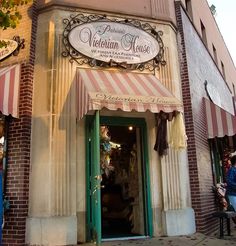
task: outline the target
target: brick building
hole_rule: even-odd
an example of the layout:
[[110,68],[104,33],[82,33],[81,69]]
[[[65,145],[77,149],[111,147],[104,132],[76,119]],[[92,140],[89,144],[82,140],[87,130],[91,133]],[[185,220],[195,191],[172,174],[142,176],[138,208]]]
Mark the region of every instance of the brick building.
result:
[[[30,158],[31,126],[32,104],[33,80],[34,46],[36,30],[36,25],[35,21],[34,8],[31,4],[25,6],[21,6],[19,9],[22,15],[21,21],[18,27],[14,29],[1,30],[0,33],[1,38],[12,40],[17,36],[21,39],[18,39],[22,45],[17,56],[11,56],[0,62],[1,90],[1,111],[6,115],[1,115],[1,122],[5,129],[1,138],[5,140],[1,142],[2,146],[1,151],[3,150],[4,154],[3,159],[1,159],[1,166],[4,170],[4,190],[5,199],[9,201],[10,205],[10,210],[6,212],[3,233],[3,245],[24,245],[25,241],[25,220],[28,213],[29,183]],[[6,83],[10,82],[12,86],[8,87]],[[13,104],[16,108],[11,108]]]
[[[212,191],[212,185],[221,182],[225,182],[225,175],[227,168],[223,166],[228,164],[229,154],[235,151],[235,117],[233,101],[235,94],[235,84],[236,72],[235,67],[215,21],[214,17],[209,8],[207,1],[182,1],[182,4],[176,1],[176,14],[179,33],[180,66],[186,127],[188,138],[188,156],[192,202],[196,218],[196,225],[197,231],[208,233],[215,231],[217,225],[212,215],[216,205]],[[226,160],[226,151],[228,156]]]
[[[4,245],[45,245],[49,244],[70,245],[85,241],[124,238],[140,238],[164,235],[188,235],[196,231],[208,233],[216,230],[217,222],[210,214],[216,209],[211,187],[214,183],[214,167],[211,163],[211,150],[208,141],[205,110],[203,97],[208,97],[205,87],[211,83],[221,91],[222,107],[233,115],[233,103],[226,99],[232,96],[234,89],[235,68],[230,57],[205,0],[200,1],[199,5],[192,5],[191,1],[156,0],[134,1],[91,1],[57,0],[47,1],[41,0],[22,8],[23,20],[16,30],[1,31],[1,36],[11,39],[16,33],[25,39],[25,48],[20,51],[18,56],[9,58],[0,63],[0,69],[20,64],[18,116],[8,117],[8,113],[2,110],[5,115],[1,117],[9,128],[4,137],[7,148],[7,166],[5,178],[5,194],[10,203],[10,210],[6,213],[3,240]],[[201,35],[203,25],[207,29],[213,26],[217,37],[212,50],[205,44]],[[170,140],[177,123],[182,143]],[[168,137],[169,148],[159,149],[164,143],[159,141]],[[185,149],[184,127],[188,136],[187,149]],[[199,17],[197,9],[203,9],[205,14]],[[185,127],[180,121],[184,111]],[[217,49],[219,62],[214,61]],[[160,128],[163,119],[166,131]],[[101,36],[108,31],[109,36]],[[155,145],[158,151],[153,150]]]

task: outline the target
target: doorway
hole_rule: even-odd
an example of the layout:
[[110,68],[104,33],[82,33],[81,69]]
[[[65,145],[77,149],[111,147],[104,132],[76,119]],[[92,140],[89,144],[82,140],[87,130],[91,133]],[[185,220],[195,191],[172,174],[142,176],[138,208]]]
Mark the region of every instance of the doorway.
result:
[[[133,126],[123,126],[101,125],[100,132],[105,131],[107,136],[100,136],[100,154],[102,178],[101,200],[102,232],[102,238],[114,238],[140,236],[145,235],[145,218],[143,198],[142,156],[141,153],[140,128]],[[103,144],[107,144],[109,151],[104,150]]]
[[[115,117],[99,117],[99,152],[99,159],[98,163],[100,172],[96,177],[101,177],[99,186],[100,190],[95,189],[100,199],[96,198],[96,205],[97,213],[95,217],[101,217],[95,219],[100,221],[100,228],[96,228],[96,239],[106,240],[127,239],[151,236],[152,234],[150,195],[149,176],[149,172],[147,152],[146,125],[144,119],[125,118]],[[88,170],[87,175],[89,176],[87,184],[88,190],[90,190],[88,198],[88,221],[91,226],[88,232],[88,239],[95,239],[93,235],[94,229],[90,230],[93,226],[94,200],[94,192],[91,192],[92,187],[91,180],[93,176],[92,172],[94,161],[88,161]],[[92,139],[90,139],[91,143],[87,143],[88,153],[88,160],[92,160],[94,150],[88,146],[90,145],[94,146]],[[90,129],[91,133],[91,124],[87,124]],[[96,136],[96,134],[92,134],[89,136]],[[101,233],[100,238],[97,233]]]

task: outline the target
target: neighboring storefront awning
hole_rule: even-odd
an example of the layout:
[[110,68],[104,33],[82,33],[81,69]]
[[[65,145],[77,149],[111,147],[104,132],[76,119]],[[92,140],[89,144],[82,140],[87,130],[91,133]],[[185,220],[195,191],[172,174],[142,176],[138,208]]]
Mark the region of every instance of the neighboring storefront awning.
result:
[[105,107],[110,110],[116,110],[120,109],[124,111],[130,111],[135,110],[138,112],[144,112],[149,109],[152,113],[157,113],[161,111],[167,112],[179,111],[183,111],[182,103],[177,99],[173,95],[154,75],[137,73],[132,73],[84,69],[78,69],[77,78],[77,84],[78,102],[77,106],[79,120],[90,110],[100,110]]
[[236,116],[236,96],[234,96],[233,98],[234,110]]
[[10,66],[2,68],[0,68],[0,112],[5,115],[11,115],[14,117],[18,117],[18,106],[19,92],[20,72],[20,65],[18,64],[16,65]]
[[216,105],[209,100],[205,98],[204,99],[205,107],[207,123],[207,128],[208,138],[221,137],[228,136],[232,136],[236,134],[236,116],[233,115]]

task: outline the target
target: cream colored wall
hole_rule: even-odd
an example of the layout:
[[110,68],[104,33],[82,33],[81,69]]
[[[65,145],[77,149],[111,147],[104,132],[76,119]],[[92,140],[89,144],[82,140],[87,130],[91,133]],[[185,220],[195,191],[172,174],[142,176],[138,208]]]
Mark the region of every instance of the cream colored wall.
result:
[[[30,244],[45,245],[48,243],[69,244],[77,244],[76,193],[77,186],[76,182],[77,162],[77,140],[76,136],[77,129],[75,111],[75,82],[74,78],[76,66],[63,59],[60,52],[60,43],[55,25],[55,16],[51,13],[45,13],[38,21],[38,29],[36,47],[36,55],[34,81],[32,125],[31,162],[30,185],[29,217],[27,221],[27,225],[26,242]],[[61,29],[57,30],[61,35]]]
[[[218,62],[218,67],[221,72],[222,72],[221,65],[221,61],[223,62],[225,70],[226,76],[226,81],[229,86],[231,90],[231,92],[233,92],[233,88],[232,84],[236,85],[236,69],[226,45],[215,20],[212,14],[211,14],[207,0],[200,0],[196,1],[192,0],[191,3],[192,3],[193,21],[194,25],[196,28],[200,36],[201,36],[201,30],[200,19],[204,25],[206,30],[207,40],[207,47],[209,51],[213,58],[214,59],[212,44],[215,46],[217,52]],[[181,1],[184,2],[183,0]]]
[[[69,18],[71,12],[59,8],[39,14],[36,50],[33,104],[31,162],[30,185],[29,215],[27,222],[26,242],[30,244],[43,245],[56,242],[61,245],[66,244],[75,244],[79,241],[85,241],[86,219],[85,153],[85,120],[76,121],[76,78],[77,63],[70,63],[68,58],[64,58],[61,54],[64,49],[62,42],[62,35],[64,27],[62,22],[63,18]],[[164,217],[165,223],[163,223],[163,198],[162,189],[168,185],[166,181],[162,179],[163,169],[167,171],[165,167],[161,162],[153,148],[155,141],[155,126],[154,115],[150,113],[125,113],[121,111],[113,111],[103,110],[102,115],[117,115],[127,117],[145,117],[148,127],[150,168],[154,234],[161,235],[166,231],[163,227],[167,222],[173,224],[173,220],[168,222],[168,218]],[[168,60],[166,65],[157,75],[176,97],[181,98],[180,81],[175,30],[168,24],[164,25],[153,21],[152,25],[157,25],[158,29],[164,32],[163,39]],[[167,203],[166,210],[186,209],[190,202],[189,197],[183,194],[189,194],[189,187],[182,178],[177,180],[169,178],[168,182],[174,183],[170,187],[179,187],[179,197],[168,196],[176,201],[170,201],[179,206],[169,206],[170,199]],[[177,156],[175,160],[177,168],[181,168]],[[185,159],[183,166],[187,166],[187,159]]]
[[165,86],[167,88],[178,98],[182,101],[181,82],[180,78],[179,65],[177,45],[177,39],[175,30],[170,26],[168,25],[157,25],[157,29],[158,27],[163,33],[162,39],[164,44],[164,59],[166,62],[166,66],[160,66],[160,70],[156,71],[156,75]]
[[43,8],[46,6],[60,5],[65,6],[71,6],[79,8],[91,9],[94,10],[105,11],[114,13],[125,14],[129,16],[141,16],[149,18],[154,18],[159,20],[170,21],[176,23],[174,3],[174,0],[141,0],[143,1],[131,0],[128,1],[124,0],[101,0],[97,1],[91,0],[79,0],[81,1],[73,0],[39,0],[38,2],[39,8]]
[[39,26],[36,53],[36,59],[34,83],[33,108],[32,129],[32,138],[31,161],[32,165],[31,184],[41,184],[34,187],[34,192],[30,192],[31,198],[29,213],[39,216],[52,215],[60,215],[75,214],[76,203],[73,204],[75,193],[75,180],[71,179],[70,174],[75,174],[74,170],[76,162],[76,144],[76,137],[74,133],[76,132],[76,124],[75,111],[70,103],[75,101],[73,73],[75,75],[75,66],[62,59],[59,52],[60,47],[58,46],[54,23],[54,16],[46,13],[43,18],[38,21]]

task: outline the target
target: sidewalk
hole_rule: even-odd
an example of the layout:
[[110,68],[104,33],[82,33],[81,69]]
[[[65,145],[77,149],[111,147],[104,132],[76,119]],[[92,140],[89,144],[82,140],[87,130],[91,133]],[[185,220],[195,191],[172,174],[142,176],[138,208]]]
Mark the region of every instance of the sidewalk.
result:
[[[155,246],[159,245],[166,246],[193,246],[197,245],[214,246],[227,246],[225,245],[232,246],[236,245],[236,231],[235,227],[232,231],[231,236],[225,236],[224,239],[219,239],[219,235],[207,236],[203,234],[199,233],[194,234],[189,236],[165,237],[158,237],[150,239],[129,240],[119,241],[102,242],[102,246]],[[91,246],[95,244],[93,244],[86,244],[86,246]]]

